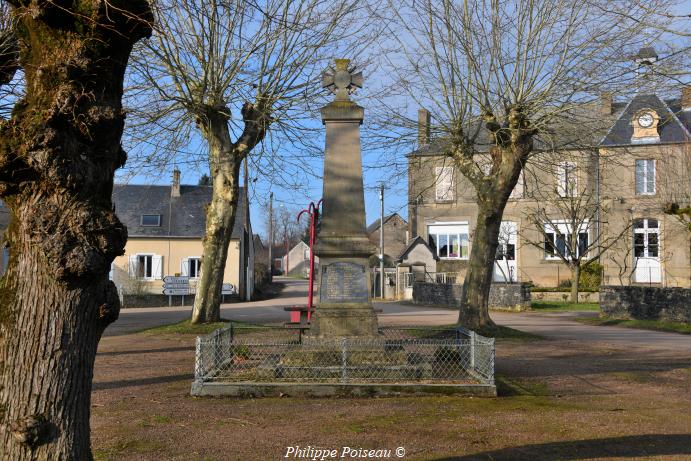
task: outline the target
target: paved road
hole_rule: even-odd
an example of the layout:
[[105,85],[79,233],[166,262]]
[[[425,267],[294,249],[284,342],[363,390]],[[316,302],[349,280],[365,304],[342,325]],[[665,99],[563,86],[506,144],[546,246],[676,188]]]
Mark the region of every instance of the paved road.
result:
[[[691,335],[687,335],[622,328],[584,325],[570,320],[576,316],[597,315],[591,312],[587,313],[506,313],[492,312],[492,319],[499,324],[556,339],[569,340],[580,340],[636,348],[673,350],[680,354],[691,354]],[[307,281],[284,278],[277,278],[277,282],[285,286],[277,298],[259,301],[229,304],[223,304],[221,313],[223,318],[249,322],[264,323],[283,322],[288,320],[288,313],[282,309],[286,306],[306,303],[307,289]],[[379,314],[381,324],[394,325],[448,325],[456,322],[457,312],[451,309],[423,307],[404,303],[387,302],[374,305],[384,311]],[[106,330],[105,334],[109,336],[126,334],[148,327],[181,321],[190,316],[190,307],[163,307],[159,308],[124,309],[120,312],[120,318]]]

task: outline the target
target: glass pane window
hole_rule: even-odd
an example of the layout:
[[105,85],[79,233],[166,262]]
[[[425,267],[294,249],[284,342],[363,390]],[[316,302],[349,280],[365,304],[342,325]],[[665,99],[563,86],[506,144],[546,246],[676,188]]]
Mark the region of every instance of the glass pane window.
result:
[[554,247],[555,236],[553,232],[545,232],[544,246],[545,250],[545,256],[548,257],[554,257],[555,255],[555,245]]
[[656,167],[655,160],[649,159],[643,160],[636,160],[635,165],[636,182],[635,186],[636,194],[641,195],[648,195],[655,194],[656,190],[656,185],[655,181],[656,173]]
[[645,257],[645,234],[641,233],[635,233],[634,236],[634,257]]
[[157,214],[146,214],[141,216],[141,224],[142,226],[151,227],[156,227],[160,226],[161,219],[161,215]]
[[588,245],[589,245],[588,238],[588,234],[584,232],[582,232],[578,234],[578,255],[581,256],[586,254],[587,253]]
[[647,234],[648,242],[648,257],[658,257],[658,234],[653,232]]
[[467,224],[451,224],[447,225],[430,225],[428,228],[428,241],[431,248],[439,258],[456,259],[467,259],[469,252],[469,240],[467,230]]
[[153,274],[152,263],[153,255],[138,255],[137,262],[137,277],[142,278],[152,278]]
[[506,244],[505,258],[508,260],[515,260],[515,245],[513,244]]
[[438,256],[441,257],[447,257],[449,256],[448,245],[448,235],[440,235],[438,236],[439,242],[439,249]]
[[460,257],[459,246],[459,236],[456,234],[452,234],[454,235],[449,235],[449,251],[450,251],[448,256],[452,258],[456,258]]
[[199,258],[189,258],[188,262],[189,266],[189,268],[188,273],[190,278],[196,278],[200,277],[201,267],[201,259]]

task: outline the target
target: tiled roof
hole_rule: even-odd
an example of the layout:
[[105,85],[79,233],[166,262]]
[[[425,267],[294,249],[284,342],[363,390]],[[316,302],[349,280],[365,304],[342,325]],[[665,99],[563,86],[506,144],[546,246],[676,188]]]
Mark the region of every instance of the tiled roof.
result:
[[[211,201],[212,191],[211,186],[180,185],[180,197],[171,197],[171,185],[114,185],[113,200],[117,217],[128,227],[128,237],[186,237],[203,238],[205,234],[205,207]],[[232,238],[236,239],[243,238],[245,209],[244,202],[244,188],[239,188],[238,207],[232,234]],[[160,226],[141,226],[141,215],[161,215]]]

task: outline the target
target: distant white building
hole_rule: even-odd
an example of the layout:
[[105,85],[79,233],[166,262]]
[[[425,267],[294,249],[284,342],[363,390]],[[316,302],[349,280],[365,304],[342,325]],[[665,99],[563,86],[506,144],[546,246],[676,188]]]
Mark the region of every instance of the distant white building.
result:
[[[310,249],[308,245],[302,241],[300,241],[287,253],[289,254],[283,256],[281,263],[281,268],[286,275],[309,277],[309,271]],[[315,271],[318,267],[319,258],[315,256]],[[287,268],[287,273],[285,270]]]

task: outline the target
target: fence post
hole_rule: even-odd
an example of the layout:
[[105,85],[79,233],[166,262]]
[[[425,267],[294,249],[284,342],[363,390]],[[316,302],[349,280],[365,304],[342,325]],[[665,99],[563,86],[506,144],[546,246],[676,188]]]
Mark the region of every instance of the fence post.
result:
[[201,337],[197,336],[196,340],[195,349],[195,381],[201,380],[203,376],[203,363],[202,354]]
[[342,350],[341,351],[341,366],[342,364],[341,379],[342,382],[344,385],[347,381],[347,339],[343,338],[341,341]]
[[473,371],[475,368],[476,350],[475,352],[476,335],[475,331],[470,330],[470,367]]

